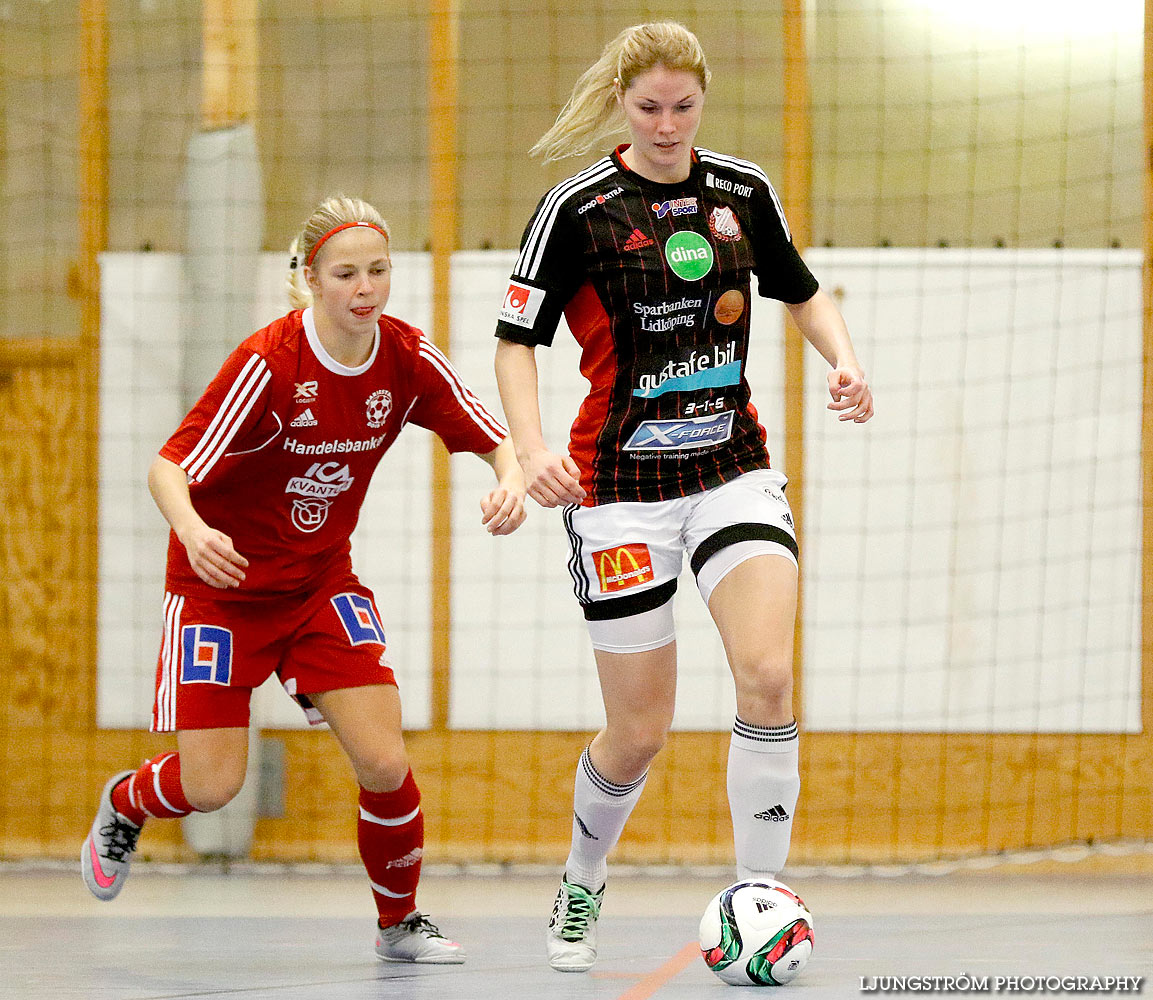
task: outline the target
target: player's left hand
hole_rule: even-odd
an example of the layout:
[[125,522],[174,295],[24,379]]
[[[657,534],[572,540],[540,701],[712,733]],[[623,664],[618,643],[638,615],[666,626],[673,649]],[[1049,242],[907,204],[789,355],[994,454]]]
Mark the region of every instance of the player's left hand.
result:
[[864,423],[874,415],[873,397],[863,371],[855,365],[837,366],[828,373],[828,387],[833,401],[826,408],[838,412],[838,420]]
[[507,535],[514,531],[524,522],[526,515],[524,500],[525,493],[523,487],[513,487],[500,485],[480,500],[482,523],[491,535]]

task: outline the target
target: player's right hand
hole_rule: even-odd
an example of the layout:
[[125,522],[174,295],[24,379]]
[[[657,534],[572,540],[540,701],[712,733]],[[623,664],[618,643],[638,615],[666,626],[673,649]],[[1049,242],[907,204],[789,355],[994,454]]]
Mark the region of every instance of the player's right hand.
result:
[[587,494],[579,482],[579,469],[569,455],[561,456],[542,449],[528,455],[521,463],[525,478],[527,494],[543,507],[550,508],[572,503],[580,504]]
[[218,589],[236,589],[245,578],[244,568],[249,565],[248,560],[236,551],[229,536],[202,523],[189,529],[180,539],[186,550],[191,565],[197,576],[207,584]]

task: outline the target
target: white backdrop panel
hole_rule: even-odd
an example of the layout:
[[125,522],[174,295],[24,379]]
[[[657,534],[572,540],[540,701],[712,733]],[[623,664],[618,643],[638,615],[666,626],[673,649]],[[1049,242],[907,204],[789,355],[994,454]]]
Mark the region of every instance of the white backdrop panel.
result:
[[809,728],[843,730],[1086,732],[1137,731],[1140,717],[1139,625],[1141,361],[1140,256],[1130,251],[814,250],[808,259],[827,289],[836,289],[877,397],[877,417],[861,428],[830,420],[814,362],[807,381],[807,542],[802,556],[808,587],[805,670],[806,721]]
[[[813,250],[809,259],[825,287],[837,293],[878,396],[878,416],[866,427],[840,425],[825,411],[824,362],[809,352],[807,538],[801,555],[806,582],[806,723],[812,729],[938,731],[1134,731],[1140,722],[1138,637],[1140,368],[1139,258],[1128,252],[892,250],[857,251]],[[166,529],[144,486],[148,462],[179,420],[179,258],[160,254],[106,254],[103,260],[99,725],[134,727],[147,724],[158,643]],[[511,538],[491,539],[479,525],[478,498],[491,486],[490,470],[470,455],[454,458],[452,724],[459,727],[591,729],[603,719],[591,652],[565,565],[568,550],[558,513],[530,505],[530,521]],[[380,603],[410,728],[427,727],[429,716],[429,434],[412,427],[381,462],[353,541],[355,566]],[[732,688],[718,639],[686,569],[676,599],[679,645],[678,729],[727,729],[733,716]],[[499,405],[492,372],[493,322],[514,255],[498,251],[459,254],[454,266],[453,360],[466,380],[494,409]],[[776,465],[781,466],[781,309],[758,300],[748,372]],[[547,440],[560,449],[585,388],[571,335],[562,328],[552,349],[537,351]],[[427,255],[398,253],[390,312],[427,329],[429,307]],[[284,312],[282,254],[263,258],[255,328]],[[265,726],[300,726],[296,709],[275,686],[260,695]]]

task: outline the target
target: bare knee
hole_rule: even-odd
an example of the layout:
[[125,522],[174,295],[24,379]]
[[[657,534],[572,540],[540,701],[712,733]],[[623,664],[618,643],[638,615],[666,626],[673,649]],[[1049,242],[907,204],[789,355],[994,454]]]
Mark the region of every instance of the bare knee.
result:
[[612,781],[626,783],[634,780],[644,773],[665,744],[668,732],[668,724],[662,720],[633,719],[626,722],[607,725],[593,750],[596,765],[605,777]]
[[198,812],[212,812],[220,809],[233,800],[244,785],[244,773],[196,773],[189,774],[182,767],[181,780],[182,789],[189,804]]
[[792,662],[778,657],[760,656],[731,664],[735,683],[738,707],[738,712],[745,721],[754,724],[775,724],[789,721],[792,717],[792,695],[793,689]]
[[409,770],[410,765],[403,743],[396,746],[379,747],[373,753],[363,754],[352,762],[360,786],[370,792],[379,793],[394,791],[402,785]]
[[177,736],[182,790],[189,804],[199,812],[210,812],[220,809],[234,798],[244,785],[248,755],[248,732],[243,728],[180,731]]

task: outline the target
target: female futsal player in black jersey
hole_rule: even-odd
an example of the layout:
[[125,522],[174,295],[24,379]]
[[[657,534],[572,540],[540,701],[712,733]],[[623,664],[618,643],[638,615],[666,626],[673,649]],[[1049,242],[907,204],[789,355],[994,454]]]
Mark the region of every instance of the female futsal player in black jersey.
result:
[[[760,295],[785,302],[801,331],[828,363],[829,408],[842,420],[863,423],[873,415],[872,395],[839,311],[798,256],[776,192],[754,163],[693,146],[710,76],[698,39],[680,24],[659,21],[623,30],[581,78],[555,124],[532,150],[549,160],[586,153],[625,122],[631,141],[546,192],[527,227],[498,322],[497,373],[501,396],[530,496],[546,507],[562,506],[571,548],[569,566],[593,642],[607,722],[581,755],[576,771],[572,845],[547,936],[550,965],[561,971],[587,971],[596,959],[596,929],[610,852],[642,791],[649,765],[663,744],[673,716],[676,667],[672,598],[685,554],[722,639],[735,682],[737,708],[726,777],[739,877],[773,876],[784,866],[799,789],[798,734],[792,707],[792,642],[797,600],[797,547],[782,474],[772,468],[745,376],[752,275]],[[550,344],[562,313],[582,349],[581,371],[592,384],[571,430],[568,455],[552,451],[542,436],[534,348]]]

